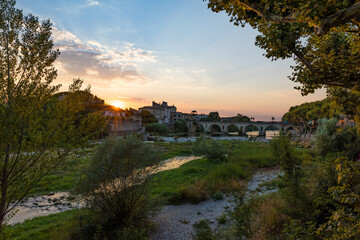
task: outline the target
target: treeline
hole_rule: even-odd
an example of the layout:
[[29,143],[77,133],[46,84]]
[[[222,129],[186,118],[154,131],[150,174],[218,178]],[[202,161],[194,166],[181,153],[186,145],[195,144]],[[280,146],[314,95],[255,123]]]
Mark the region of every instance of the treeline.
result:
[[326,99],[319,101],[312,102],[308,103],[304,103],[300,105],[290,107],[289,111],[283,115],[282,120],[283,121],[293,122],[296,123],[313,121],[317,121],[318,119],[325,118],[329,119],[340,115],[337,112],[330,99],[326,98]]

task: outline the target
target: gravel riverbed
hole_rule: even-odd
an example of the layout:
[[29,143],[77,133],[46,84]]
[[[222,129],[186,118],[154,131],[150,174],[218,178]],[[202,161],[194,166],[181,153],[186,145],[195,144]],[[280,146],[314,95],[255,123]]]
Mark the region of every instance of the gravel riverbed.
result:
[[[153,219],[156,225],[156,227],[150,238],[152,240],[182,240],[191,239],[191,234],[193,231],[193,224],[201,220],[206,219],[208,220],[212,227],[216,227],[217,223],[217,218],[219,218],[227,208],[232,208],[232,204],[229,197],[225,197],[224,199],[215,201],[212,199],[196,204],[168,205],[163,208]],[[277,190],[275,189],[268,189],[261,184],[277,178],[280,173],[280,169],[262,169],[255,173],[252,178],[248,183],[248,193],[266,194]]]

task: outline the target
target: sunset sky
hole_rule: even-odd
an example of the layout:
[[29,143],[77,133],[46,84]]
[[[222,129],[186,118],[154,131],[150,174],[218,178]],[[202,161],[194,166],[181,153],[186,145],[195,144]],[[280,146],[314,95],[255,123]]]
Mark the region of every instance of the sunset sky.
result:
[[36,0],[17,0],[17,7],[42,18],[50,18],[54,24],[53,35],[55,46],[60,49],[61,54],[56,63],[58,74],[57,81],[66,86],[76,77],[84,79],[86,85],[91,84],[93,93],[109,103],[115,100],[121,101],[124,107],[138,108],[149,104],[153,101],[165,101],[178,107],[178,111],[189,112],[196,110],[200,113],[207,113],[211,111],[219,111],[221,116],[231,116],[240,113],[250,116],[254,116],[256,120],[270,120],[273,115],[278,121],[290,106],[325,98],[325,91],[319,91],[315,94],[307,97],[302,97],[299,91],[292,89],[296,85],[287,78],[291,73],[292,60],[272,62],[263,56],[264,51],[254,45],[256,30],[234,26],[224,13],[213,13],[202,0]]

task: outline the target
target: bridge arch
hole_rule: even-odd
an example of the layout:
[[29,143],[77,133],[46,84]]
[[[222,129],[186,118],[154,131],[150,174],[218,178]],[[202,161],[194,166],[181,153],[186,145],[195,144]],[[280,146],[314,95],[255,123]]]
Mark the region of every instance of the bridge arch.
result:
[[211,124],[209,127],[209,132],[212,133],[221,133],[222,131],[222,129],[220,125],[216,124]]
[[247,132],[255,131],[259,131],[259,128],[256,126],[252,124],[251,124],[247,126],[246,126],[244,130],[245,134]]
[[285,128],[285,132],[292,131],[294,131],[294,129],[291,125],[290,127]]
[[227,126],[226,131],[227,133],[232,132],[239,132],[240,131],[238,126],[235,125],[235,124],[231,124]]
[[201,133],[205,132],[205,127],[201,124],[196,124],[195,132],[201,132]]
[[281,130],[279,128],[273,125],[269,125],[268,127],[267,125],[264,131],[272,131]]

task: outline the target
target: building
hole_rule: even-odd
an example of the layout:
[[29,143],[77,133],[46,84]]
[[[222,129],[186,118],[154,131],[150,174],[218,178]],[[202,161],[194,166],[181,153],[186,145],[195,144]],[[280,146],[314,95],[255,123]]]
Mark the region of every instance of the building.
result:
[[172,118],[171,116],[175,114],[177,109],[173,104],[173,106],[169,106],[167,102],[163,101],[161,104],[153,101],[152,104],[152,106],[145,106],[141,108],[139,108],[139,112],[146,110],[153,114],[159,123],[169,124],[172,120]]
[[141,113],[134,109],[128,109],[124,110],[120,109],[116,109],[112,107],[107,107],[109,108],[104,109],[103,114],[106,119],[107,123],[107,133],[110,135],[125,135],[141,131],[143,127],[142,126],[142,119],[140,114]]
[[172,123],[176,121],[177,120],[184,119],[184,114],[181,112],[171,112],[171,121]]

